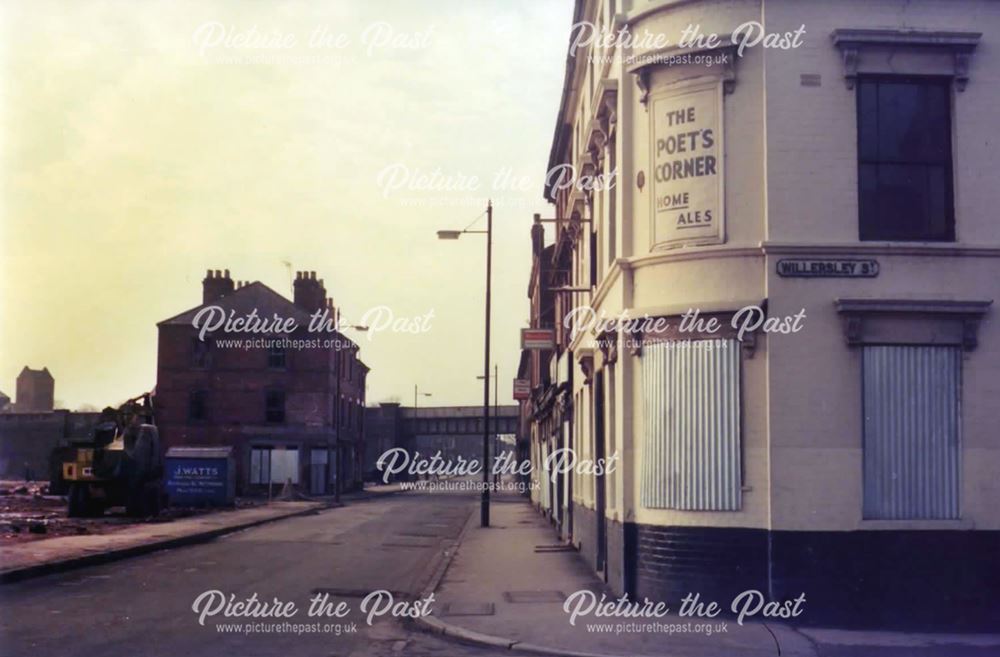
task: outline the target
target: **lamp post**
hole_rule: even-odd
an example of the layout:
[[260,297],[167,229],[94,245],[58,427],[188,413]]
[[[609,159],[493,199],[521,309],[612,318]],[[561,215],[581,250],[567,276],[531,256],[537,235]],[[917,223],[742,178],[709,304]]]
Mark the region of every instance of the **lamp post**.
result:
[[418,396],[429,397],[433,396],[433,394],[428,392],[418,393],[418,387],[415,383],[414,388],[414,409],[416,409],[418,405]]
[[[499,423],[498,398],[498,364],[495,362],[493,375],[494,389],[493,420],[494,427],[493,436],[493,450],[494,460],[499,454],[499,433],[498,429]],[[499,474],[494,473],[494,482],[499,484]],[[478,381],[487,378],[481,375],[476,377]]]
[[487,231],[459,230],[444,230],[438,231],[439,239],[457,240],[462,234],[485,234],[487,239],[486,276],[485,305],[485,326],[483,384],[483,488],[481,495],[481,527],[489,527],[490,479],[490,474],[492,467],[490,456],[489,425],[490,406],[489,401],[490,322],[491,314],[491,270],[492,248],[492,202],[488,201],[486,212],[487,218]]

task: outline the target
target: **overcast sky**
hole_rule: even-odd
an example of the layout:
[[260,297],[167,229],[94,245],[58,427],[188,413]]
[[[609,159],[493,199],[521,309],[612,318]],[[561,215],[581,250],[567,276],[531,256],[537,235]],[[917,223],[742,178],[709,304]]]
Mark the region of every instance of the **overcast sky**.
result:
[[[367,310],[385,305],[397,319],[434,315],[424,334],[354,334],[369,364],[369,403],[395,397],[410,405],[415,384],[434,395],[423,405],[480,403],[485,242],[473,234],[455,242],[436,240],[437,229],[466,227],[492,195],[495,204],[494,359],[499,362],[501,403],[508,402],[518,355],[518,328],[526,324],[531,214],[550,212],[540,195],[561,87],[572,8],[570,0],[298,2],[31,2],[2,3],[2,222],[0,226],[0,389],[12,397],[20,368],[47,366],[56,379],[55,397],[66,407],[112,405],[155,385],[157,322],[199,304],[205,269],[230,269],[234,279],[257,280],[290,297],[289,268],[317,271],[348,321],[359,322]],[[414,189],[419,174],[436,190]]]

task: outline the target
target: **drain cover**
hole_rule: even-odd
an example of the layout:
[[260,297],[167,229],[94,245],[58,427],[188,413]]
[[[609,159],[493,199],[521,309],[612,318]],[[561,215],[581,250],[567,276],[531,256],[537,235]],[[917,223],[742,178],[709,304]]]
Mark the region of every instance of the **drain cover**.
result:
[[427,537],[440,538],[442,535],[433,531],[416,529],[414,530],[407,530],[399,532],[397,536],[414,537]]
[[382,543],[382,547],[401,547],[405,548],[424,547],[431,547],[436,545],[437,541],[427,538],[400,535]]
[[443,604],[439,616],[489,616],[494,614],[495,610],[493,603],[457,602]]
[[561,544],[555,544],[551,545],[536,545],[533,551],[537,553],[560,552],[565,552],[574,551],[573,545]]
[[503,595],[507,602],[512,603],[527,603],[550,602],[563,602],[566,597],[561,591],[553,590],[542,590],[538,591],[512,591],[504,592]]

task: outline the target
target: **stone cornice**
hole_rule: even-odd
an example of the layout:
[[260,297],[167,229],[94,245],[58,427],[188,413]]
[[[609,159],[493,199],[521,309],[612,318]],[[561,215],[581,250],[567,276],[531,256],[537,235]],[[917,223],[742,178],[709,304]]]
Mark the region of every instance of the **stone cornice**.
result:
[[[866,51],[876,50],[926,52],[942,52],[951,56],[955,86],[959,92],[964,91],[968,79],[969,61],[982,36],[981,32],[928,31],[888,29],[837,29],[831,35],[834,45],[840,49],[843,59],[845,82],[848,89],[853,89]],[[906,72],[892,71],[899,74]]]
[[828,255],[832,256],[847,255],[878,255],[964,257],[986,257],[991,258],[1000,257],[1000,245],[996,244],[975,245],[956,243],[871,242],[822,243],[766,241],[759,243],[764,255]]
[[958,344],[967,351],[973,350],[978,344],[978,329],[981,319],[990,310],[993,300],[908,299],[892,298],[850,298],[835,300],[836,311],[844,318],[844,333],[848,345],[883,344],[886,340],[884,331],[880,334],[876,322],[881,318],[923,319],[937,321],[937,326],[917,328],[918,332],[903,338],[900,331],[894,329],[892,336],[903,344]]

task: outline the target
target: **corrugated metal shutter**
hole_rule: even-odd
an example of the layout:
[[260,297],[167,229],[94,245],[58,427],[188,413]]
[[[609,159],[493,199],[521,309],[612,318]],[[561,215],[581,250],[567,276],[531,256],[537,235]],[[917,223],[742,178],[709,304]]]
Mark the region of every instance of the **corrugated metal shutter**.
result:
[[961,352],[958,346],[866,346],[863,351],[864,449],[864,517],[875,519],[934,519],[959,517],[959,416]]
[[740,348],[737,340],[714,339],[671,343],[657,343],[644,346],[642,355],[643,405],[645,433],[641,498],[644,507],[689,510],[739,510],[741,503],[740,393]]

